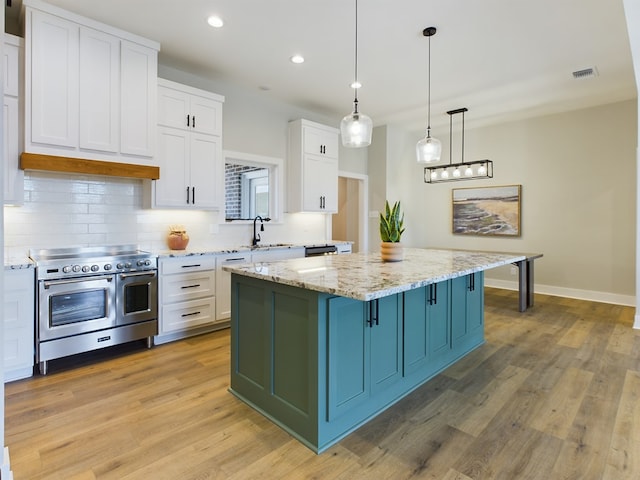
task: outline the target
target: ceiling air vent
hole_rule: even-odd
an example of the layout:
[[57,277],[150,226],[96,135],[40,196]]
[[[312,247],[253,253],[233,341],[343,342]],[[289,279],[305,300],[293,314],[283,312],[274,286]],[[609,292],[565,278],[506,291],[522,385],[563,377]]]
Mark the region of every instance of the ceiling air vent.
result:
[[581,79],[594,77],[598,76],[598,72],[596,68],[597,67],[590,67],[580,70],[579,70],[572,72],[573,78],[576,79]]

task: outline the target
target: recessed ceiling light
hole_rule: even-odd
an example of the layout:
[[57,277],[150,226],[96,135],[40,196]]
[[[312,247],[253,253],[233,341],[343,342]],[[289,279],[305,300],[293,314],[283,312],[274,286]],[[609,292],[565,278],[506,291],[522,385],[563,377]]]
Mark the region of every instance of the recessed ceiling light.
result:
[[214,15],[213,15],[209,17],[208,16],[207,22],[209,25],[215,28],[219,28],[223,26],[224,24],[223,20],[218,16]]
[[303,56],[299,55],[296,54],[291,57],[290,60],[292,63],[299,64],[303,63],[305,60]]

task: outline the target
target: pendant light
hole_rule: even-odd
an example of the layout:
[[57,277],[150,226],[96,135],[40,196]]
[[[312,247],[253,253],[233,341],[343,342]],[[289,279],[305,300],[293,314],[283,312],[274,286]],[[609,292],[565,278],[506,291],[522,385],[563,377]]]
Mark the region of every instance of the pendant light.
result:
[[416,147],[417,163],[432,163],[437,162],[440,160],[442,148],[441,146],[441,142],[435,138],[431,137],[430,130],[430,68],[431,46],[430,48],[431,37],[436,34],[436,27],[428,27],[423,30],[423,35],[429,38],[428,56],[428,114],[426,136],[417,143]]
[[355,90],[354,107],[353,112],[342,119],[340,126],[343,147],[365,147],[371,145],[372,129],[372,119],[358,111],[358,102],[357,93],[360,86],[358,79],[358,7],[358,1],[355,0],[355,77],[352,86]]
[[[449,151],[450,155],[449,164],[447,164],[424,168],[424,183],[435,183],[464,180],[473,180],[478,179],[493,178],[493,162],[489,159],[470,161],[465,161],[464,143],[465,141],[465,113],[469,110],[465,107],[445,112],[450,116],[449,141]],[[462,114],[461,157],[461,163],[452,163],[452,143],[453,131],[452,133],[453,115]]]

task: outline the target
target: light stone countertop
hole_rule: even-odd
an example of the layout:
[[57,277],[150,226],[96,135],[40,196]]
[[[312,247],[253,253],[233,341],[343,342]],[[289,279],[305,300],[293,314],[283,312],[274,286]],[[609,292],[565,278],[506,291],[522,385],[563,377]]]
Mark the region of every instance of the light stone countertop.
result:
[[524,255],[490,252],[436,249],[405,248],[403,262],[382,262],[379,253],[359,253],[347,255],[332,255],[271,262],[223,266],[224,270],[246,276],[307,289],[365,301],[371,300],[417,288],[430,284],[524,260]]
[[35,268],[35,263],[30,258],[26,257],[22,257],[18,258],[14,257],[4,257],[4,266],[5,270],[9,270],[26,269]]

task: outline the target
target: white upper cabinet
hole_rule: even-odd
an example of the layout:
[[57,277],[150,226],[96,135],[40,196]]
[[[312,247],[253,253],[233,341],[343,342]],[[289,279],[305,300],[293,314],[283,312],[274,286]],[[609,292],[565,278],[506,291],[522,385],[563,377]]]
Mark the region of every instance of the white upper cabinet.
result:
[[93,29],[85,28],[80,28],[79,73],[80,135],[79,145],[81,149],[86,149],[116,153],[119,145],[118,133],[119,127],[117,114],[118,110],[120,69],[120,42],[118,38]]
[[3,132],[4,176],[4,204],[21,205],[24,201],[24,171],[19,168],[19,159],[20,151],[23,139],[22,109],[24,98],[22,87],[22,74],[23,54],[22,39],[12,35],[5,34],[3,51],[4,57],[4,86],[3,109],[4,128]]
[[158,93],[158,124],[161,125],[204,134],[222,136],[222,101],[218,98],[210,98],[204,97],[199,94],[189,93],[179,88],[187,88],[174,83],[162,80]]
[[20,91],[19,87],[20,83],[21,75],[19,75],[21,61],[20,60],[22,47],[21,44],[22,40],[18,37],[9,34],[5,34],[4,39],[4,46],[3,51],[4,61],[3,65],[4,79],[4,94],[16,97],[19,95]]
[[289,123],[288,142],[288,190],[288,208],[290,212],[309,212],[336,213],[338,208],[338,143],[339,133],[337,129],[301,119]]
[[25,152],[146,165],[155,165],[153,158],[155,152],[157,55],[159,44],[74,14],[37,0],[25,0],[25,83],[26,87],[25,130]]
[[212,210],[221,208],[224,202],[223,197],[224,162],[222,154],[222,109],[224,97],[216,94],[166,80],[158,79],[158,128],[157,157],[161,172],[160,179],[153,182],[152,194],[152,207],[164,208],[168,207],[177,208]]
[[123,40],[121,44],[121,78],[120,83],[124,86],[120,95],[121,141],[121,152],[125,154],[152,157],[155,153],[157,106],[157,51],[139,44]]
[[53,147],[78,147],[79,77],[79,24],[35,10],[29,16],[30,21],[27,27],[26,38],[27,43],[25,52],[26,58],[26,117],[28,122],[25,126],[27,149],[32,145],[47,145]]

